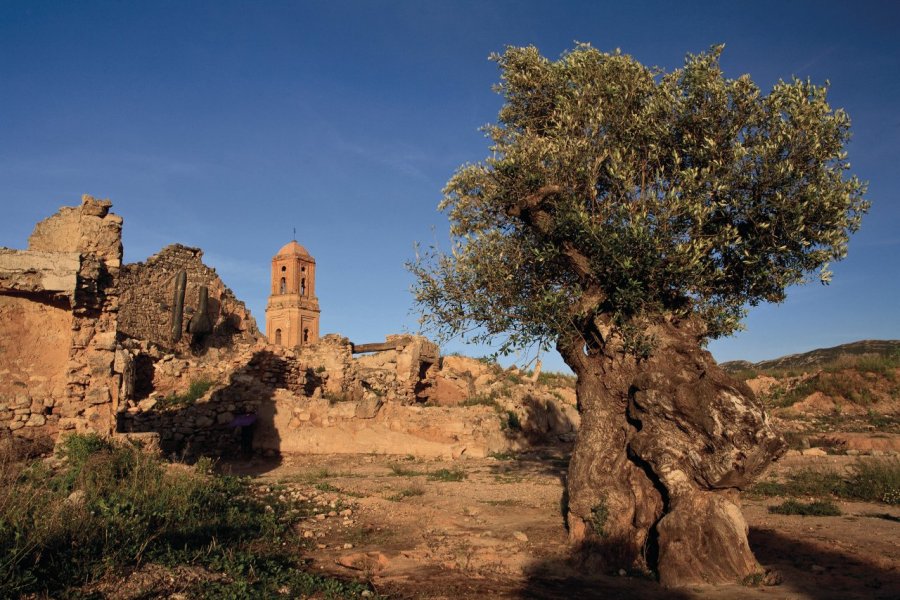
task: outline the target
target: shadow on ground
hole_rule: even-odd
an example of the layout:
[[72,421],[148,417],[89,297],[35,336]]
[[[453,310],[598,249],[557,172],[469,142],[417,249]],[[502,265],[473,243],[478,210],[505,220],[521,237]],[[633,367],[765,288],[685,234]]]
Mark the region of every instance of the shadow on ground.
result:
[[815,542],[793,539],[771,529],[751,528],[749,538],[752,549],[761,563],[780,572],[784,580],[780,588],[792,591],[803,592],[803,597],[811,600],[888,599],[900,598],[900,573],[895,569],[868,563],[842,551],[825,548]]

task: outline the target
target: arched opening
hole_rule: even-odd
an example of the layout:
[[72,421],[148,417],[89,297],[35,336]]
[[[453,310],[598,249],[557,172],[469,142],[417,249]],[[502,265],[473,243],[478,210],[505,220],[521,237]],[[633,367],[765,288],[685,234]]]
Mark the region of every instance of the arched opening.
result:
[[280,280],[280,294],[285,294],[286,292],[286,279],[287,278],[283,277]]
[[281,345],[282,341],[282,335],[281,330],[280,328],[275,330],[275,344],[280,345]]
[[301,278],[300,294],[305,296],[306,294],[306,287],[305,278]]
[[304,343],[308,343],[309,339],[309,332],[308,328],[304,328],[303,333],[303,341]]

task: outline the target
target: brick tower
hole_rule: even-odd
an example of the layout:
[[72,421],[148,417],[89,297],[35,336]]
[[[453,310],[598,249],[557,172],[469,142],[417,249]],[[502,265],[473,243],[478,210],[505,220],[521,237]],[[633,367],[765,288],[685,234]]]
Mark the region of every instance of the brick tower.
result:
[[315,342],[319,336],[319,319],[320,313],[318,301],[315,295],[315,261],[305,248],[294,240],[282,247],[272,260],[271,292],[266,310],[266,332],[269,343],[290,347],[301,346]]

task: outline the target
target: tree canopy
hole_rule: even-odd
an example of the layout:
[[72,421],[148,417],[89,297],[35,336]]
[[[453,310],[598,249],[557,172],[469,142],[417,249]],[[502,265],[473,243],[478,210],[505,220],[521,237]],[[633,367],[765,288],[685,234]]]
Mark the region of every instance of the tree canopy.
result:
[[747,74],[734,79],[725,76],[719,62],[722,46],[686,58],[682,68],[669,72],[643,65],[630,56],[580,45],[553,61],[542,56],[535,47],[510,47],[492,58],[500,65],[501,81],[495,88],[505,100],[496,123],[484,127],[492,143],[487,159],[460,167],[446,186],[440,208],[449,214],[453,247],[448,254],[433,250],[422,254],[411,267],[419,280],[414,290],[426,325],[446,336],[460,335],[481,342],[505,333],[505,350],[537,342],[549,346],[563,333],[600,318],[625,334],[641,316],[665,313],[699,318],[710,338],[734,332],[747,306],[784,300],[786,287],[818,278],[827,283],[829,262],[845,257],[849,235],[856,230],[867,207],[864,184],[850,174],[845,148],[850,136],[848,115],[829,106],[826,87],[803,80],[780,81],[765,95]]

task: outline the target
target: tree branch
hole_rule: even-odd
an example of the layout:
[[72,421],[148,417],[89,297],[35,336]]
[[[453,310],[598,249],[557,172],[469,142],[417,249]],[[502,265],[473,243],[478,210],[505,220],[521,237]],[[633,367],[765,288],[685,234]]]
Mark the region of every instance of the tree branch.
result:
[[[543,236],[553,238],[554,224],[551,214],[542,208],[542,204],[550,196],[560,192],[564,189],[558,185],[546,185],[516,203],[510,205],[506,211],[508,216],[519,218]],[[589,258],[579,250],[575,246],[571,241],[565,240],[560,244],[563,255],[567,257],[570,265],[582,281],[585,288],[596,282],[591,269]]]

